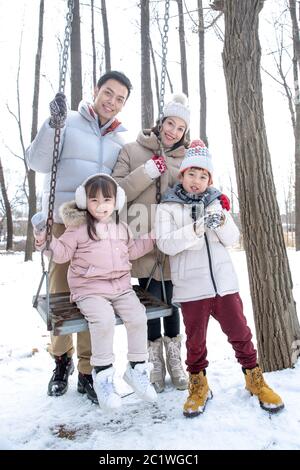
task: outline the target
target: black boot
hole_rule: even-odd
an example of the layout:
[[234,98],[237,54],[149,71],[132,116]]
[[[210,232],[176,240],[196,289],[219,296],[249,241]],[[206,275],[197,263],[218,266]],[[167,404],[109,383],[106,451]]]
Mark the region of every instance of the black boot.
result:
[[77,389],[79,393],[84,394],[86,393],[89,400],[90,399],[94,404],[98,404],[98,400],[97,396],[93,387],[93,382],[92,375],[90,374],[83,374],[79,372],[78,377],[78,382]]
[[61,356],[55,356],[55,360],[56,366],[53,372],[52,377],[48,385],[48,396],[60,396],[66,393],[68,386],[68,380],[69,376],[74,372],[74,364],[72,358],[69,358],[66,353]]

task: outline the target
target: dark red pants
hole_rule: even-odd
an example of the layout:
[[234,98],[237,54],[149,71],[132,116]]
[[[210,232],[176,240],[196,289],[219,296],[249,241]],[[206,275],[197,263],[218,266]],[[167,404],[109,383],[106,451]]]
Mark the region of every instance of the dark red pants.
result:
[[247,325],[246,319],[243,313],[243,306],[242,301],[238,293],[226,295],[222,297],[218,295],[216,297],[195,301],[185,302],[181,303],[181,307],[184,321],[187,339],[186,343],[187,353],[187,370],[191,373],[198,373],[208,366],[207,355],[206,341],[208,322],[211,314],[219,323],[223,332],[227,335],[229,342],[235,351],[235,355],[239,363],[245,368],[252,368],[256,366],[257,362],[257,354],[252,342],[252,336],[250,328]]

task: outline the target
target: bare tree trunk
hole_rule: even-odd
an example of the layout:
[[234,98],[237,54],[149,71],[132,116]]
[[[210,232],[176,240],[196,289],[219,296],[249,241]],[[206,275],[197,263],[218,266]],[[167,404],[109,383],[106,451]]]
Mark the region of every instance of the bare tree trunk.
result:
[[111,61],[110,48],[109,33],[107,17],[106,2],[106,0],[101,0],[101,10],[102,16],[103,30],[104,38],[105,58],[105,66],[106,72],[110,71],[111,69]]
[[82,74],[81,51],[81,44],[80,21],[80,11],[79,0],[74,0],[73,19],[72,23],[71,42],[71,109],[76,110],[78,109],[79,102],[82,100]]
[[273,177],[264,120],[262,89],[260,71],[261,50],[258,35],[258,17],[263,4],[262,0],[243,1],[239,0],[224,1],[225,31],[225,38],[223,54],[223,61],[227,90],[234,159],[237,176],[241,217],[251,290],[260,364],[265,371],[270,371],[290,367],[295,363],[299,354],[300,338],[300,329],[292,292],[292,281],[284,242],[283,233]]
[[[39,90],[40,88],[40,70],[42,53],[43,37],[44,4],[44,0],[40,0],[39,20],[38,43],[35,64],[35,75],[34,86],[32,123],[31,132],[31,142],[33,141],[37,133],[38,117]],[[32,216],[36,213],[36,194],[35,173],[33,170],[29,169],[27,173],[28,187],[28,213],[27,234],[24,261],[32,260],[33,244],[33,233],[31,221]]]
[[91,0],[91,27],[92,47],[92,71],[93,87],[95,88],[97,82],[96,63],[96,51],[95,38],[94,19],[94,0]]
[[149,0],[141,0],[140,4],[141,6],[141,105],[142,129],[150,129],[153,125],[154,114],[153,107],[153,99],[151,81],[150,56],[150,43],[149,22],[150,18],[149,9]]
[[158,75],[156,63],[155,56],[151,39],[151,37],[149,43],[150,47],[151,57],[153,66],[155,82],[155,88],[158,111],[160,106],[159,91],[160,93],[159,84]]
[[199,80],[200,102],[200,137],[208,147],[208,142],[206,126],[207,112],[206,94],[205,73],[205,37],[204,26],[203,9],[202,0],[198,0],[198,24],[199,54]]
[[300,251],[300,97],[298,75],[298,67],[300,70],[300,46],[299,29],[296,14],[296,4],[295,0],[289,0],[290,8],[290,12],[293,28],[294,63],[293,71],[294,75],[295,91],[295,121],[296,121],[294,130],[295,136],[295,239],[296,251]]
[[299,30],[296,13],[296,1],[294,0],[289,0],[289,8],[292,22],[293,30],[293,41],[295,48],[295,52],[298,64],[299,70],[300,68],[300,43]]
[[5,210],[6,221],[7,229],[7,233],[6,250],[12,250],[13,248],[13,225],[12,212],[6,189],[5,182],[4,173],[2,165],[1,156],[0,159],[0,186],[4,204]]
[[179,27],[178,31],[179,33],[180,55],[181,72],[182,86],[182,90],[188,97],[188,86],[187,63],[186,53],[185,40],[185,35],[184,20],[182,0],[176,0],[177,2],[178,9]]

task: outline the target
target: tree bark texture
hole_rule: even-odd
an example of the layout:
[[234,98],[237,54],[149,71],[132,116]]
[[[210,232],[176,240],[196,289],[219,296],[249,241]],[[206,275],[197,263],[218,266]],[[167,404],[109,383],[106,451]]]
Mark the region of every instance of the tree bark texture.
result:
[[92,73],[93,87],[95,88],[97,81],[96,64],[97,60],[96,55],[95,33],[94,20],[94,0],[91,0],[91,29],[92,49]]
[[197,7],[198,5],[198,30],[199,52],[199,81],[200,103],[200,137],[208,147],[208,142],[206,126],[207,114],[206,92],[205,75],[205,33],[204,28],[203,7],[202,0],[198,0]]
[[[38,117],[39,92],[40,90],[40,73],[42,53],[43,39],[44,4],[44,0],[40,0],[39,18],[37,51],[36,55],[35,64],[34,94],[33,96],[31,138],[31,142],[33,141],[37,133]],[[35,172],[29,168],[27,172],[28,192],[28,214],[27,231],[25,251],[25,256],[24,260],[27,261],[32,260],[33,244],[33,231],[31,221],[32,216],[36,213],[36,191]]]
[[74,0],[73,19],[72,23],[71,42],[71,110],[77,110],[79,103],[82,99],[82,74],[81,51],[81,44],[80,21],[80,13],[79,0]]
[[105,71],[107,72],[111,70],[111,58],[110,47],[109,32],[107,16],[106,4],[106,0],[101,0],[101,9],[103,28],[104,39],[105,57]]
[[152,127],[154,118],[153,103],[153,98],[151,80],[150,55],[150,38],[149,27],[150,29],[149,21],[150,17],[149,10],[149,0],[141,0],[141,70],[141,105],[142,129],[148,129]]
[[1,158],[0,156],[0,187],[3,199],[5,210],[7,233],[6,250],[12,250],[13,248],[13,223],[11,206],[8,197],[6,188],[5,183],[4,173]]
[[178,31],[179,33],[180,56],[181,74],[182,86],[182,90],[188,97],[188,85],[187,64],[186,49],[185,38],[184,17],[182,0],[177,0],[178,9],[179,27]]
[[263,3],[259,0],[225,0],[224,5],[225,29],[225,38],[223,54],[223,61],[227,90],[229,115],[231,127],[234,161],[236,170],[241,218],[251,291],[260,365],[265,372],[290,367],[296,360],[299,350],[295,351],[300,344],[300,331],[292,289],[292,281],[283,237],[283,233],[273,177],[264,121],[262,89],[260,71],[261,52],[258,34],[258,18]]
[[289,0],[290,12],[293,30],[294,61],[296,62],[295,66],[293,67],[294,71],[295,93],[295,121],[296,121],[294,130],[295,138],[295,237],[296,251],[300,251],[300,90],[298,76],[299,78],[298,70],[300,70],[300,39],[299,35],[300,33],[296,13],[296,4],[295,0]]

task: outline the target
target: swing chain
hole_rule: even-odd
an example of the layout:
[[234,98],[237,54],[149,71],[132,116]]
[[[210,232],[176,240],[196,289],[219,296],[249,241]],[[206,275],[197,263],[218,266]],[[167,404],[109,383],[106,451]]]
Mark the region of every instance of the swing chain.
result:
[[[57,166],[59,159],[59,151],[61,132],[61,128],[56,126],[55,131],[54,138],[53,161],[51,170],[50,189],[46,233],[46,249],[49,250],[52,237],[53,219],[55,196],[55,192],[57,176]],[[73,14],[74,0],[68,0],[68,11],[66,17],[66,22],[64,42],[62,57],[62,63],[60,71],[59,86],[59,92],[64,94],[69,53],[69,49],[72,27]]]
[[[167,55],[168,49],[167,49],[169,26],[169,16],[170,0],[165,0],[165,7],[164,22],[162,42],[162,59],[161,80],[160,85],[159,108],[159,122],[158,127],[159,155],[164,156],[163,146],[161,141],[161,137],[160,135],[162,126],[164,105],[165,89],[165,82],[167,70]],[[163,299],[166,304],[168,303],[167,300],[166,291],[163,272],[163,268],[165,259],[165,255],[160,252],[156,245],[155,249],[156,257],[156,261],[154,265],[146,286],[147,291],[156,269],[159,269],[160,276],[162,281],[162,287]],[[156,204],[159,204],[161,201],[161,177],[158,177],[155,182],[156,188]]]
[[164,25],[163,29],[162,46],[162,59],[161,80],[160,85],[159,108],[159,120],[160,120],[159,124],[161,127],[163,116],[164,101],[165,89],[165,83],[167,68],[167,51],[168,53],[167,45],[168,41],[169,23],[169,14],[170,0],[166,0],[165,3]]
[[[162,126],[163,116],[164,103],[165,91],[165,83],[167,68],[167,55],[168,49],[167,49],[169,26],[169,16],[170,0],[165,0],[165,6],[164,23],[162,41],[162,59],[161,80],[160,85],[159,108],[159,121],[158,128],[159,132],[158,136],[159,144],[159,155],[163,157],[163,148],[160,135],[161,130]],[[159,204],[161,200],[161,179],[160,177],[156,179],[156,203]]]

